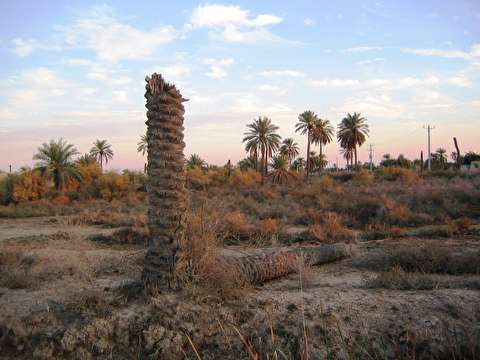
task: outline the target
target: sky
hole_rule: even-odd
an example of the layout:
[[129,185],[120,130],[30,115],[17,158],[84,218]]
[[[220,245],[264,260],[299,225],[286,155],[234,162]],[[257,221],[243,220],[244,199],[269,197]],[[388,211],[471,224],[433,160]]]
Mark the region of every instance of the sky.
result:
[[[372,143],[375,163],[386,153],[418,159],[421,149],[426,153],[426,123],[436,127],[432,132],[432,151],[441,146],[453,152],[453,135],[458,138],[461,151],[480,150],[480,1],[445,0],[397,1],[340,0],[334,1],[307,0],[287,1],[276,0],[219,2],[177,1],[113,1],[109,2],[48,0],[44,1],[0,0],[0,170],[34,164],[32,157],[42,142],[62,138],[75,145],[81,153],[87,153],[96,139],[108,139],[116,155],[108,167],[112,169],[143,169],[144,159],[135,151],[141,134],[145,132],[145,75],[158,72],[175,84],[185,98],[185,123],[186,155],[197,153],[210,163],[222,165],[229,159],[236,162],[245,156],[242,140],[246,125],[259,116],[268,116],[278,126],[281,137],[294,137],[305,156],[306,139],[293,131],[299,113],[310,109],[336,126],[347,113],[360,112],[368,121],[371,135],[359,152],[360,161],[368,161],[368,146]],[[330,163],[344,164],[337,143],[326,145],[325,152]]]

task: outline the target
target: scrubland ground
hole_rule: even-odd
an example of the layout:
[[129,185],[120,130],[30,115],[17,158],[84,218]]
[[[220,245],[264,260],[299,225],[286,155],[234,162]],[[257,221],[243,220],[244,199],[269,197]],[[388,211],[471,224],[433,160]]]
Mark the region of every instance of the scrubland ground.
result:
[[[191,197],[183,255],[188,259],[197,259],[195,270],[185,276],[185,290],[172,294],[144,294],[140,279],[147,233],[145,194],[109,201],[95,200],[58,205],[43,202],[17,204],[0,210],[0,358],[35,358],[200,359],[477,359],[480,354],[480,178],[424,177],[408,172],[393,174],[342,174],[314,178],[309,184],[299,180],[288,185],[257,185],[255,175],[234,173],[231,180],[220,182],[200,174],[189,174]],[[349,242],[358,249],[352,258],[319,267],[308,268],[299,263],[297,273],[258,287],[232,288],[228,275],[215,272],[215,255],[222,252],[239,256],[279,245],[294,245],[302,243]]]

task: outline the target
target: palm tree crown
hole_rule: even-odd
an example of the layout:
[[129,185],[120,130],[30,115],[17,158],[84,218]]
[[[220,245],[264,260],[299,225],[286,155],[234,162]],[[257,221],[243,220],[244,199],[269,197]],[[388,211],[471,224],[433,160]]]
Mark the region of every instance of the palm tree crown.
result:
[[142,156],[146,156],[145,155],[148,150],[148,145],[147,136],[148,135],[144,134],[140,136],[140,140],[137,144],[137,152],[142,153]]
[[[307,134],[307,164],[311,163],[310,162],[310,144],[312,140],[312,135],[315,128],[315,124],[318,119],[317,115],[312,111],[308,110],[300,114],[298,118],[299,122],[295,126],[295,132],[299,132],[303,135]],[[308,165],[306,173],[307,177],[309,177],[310,169]]]
[[288,169],[288,161],[285,156],[279,155],[272,158],[271,164],[272,171],[269,175],[273,183],[282,183],[287,182],[296,176]]
[[248,132],[244,133],[245,136],[242,142],[244,142],[246,151],[251,153],[254,149],[256,153],[260,152],[262,159],[262,181],[267,172],[268,157],[273,155],[273,153],[279,149],[281,137],[277,134],[278,126],[274,125],[268,117],[260,117],[252,122],[252,123],[247,125]]
[[103,163],[107,164],[109,160],[113,159],[113,155],[114,155],[113,151],[111,148],[111,144],[108,144],[107,140],[99,140],[97,139],[93,144],[93,146],[90,151],[90,155],[96,159],[102,169],[103,167]]
[[[346,149],[346,151],[351,153],[353,149],[355,161],[355,166],[357,166],[357,146],[361,146],[365,142],[369,132],[369,128],[367,122],[366,124],[367,119],[363,118],[360,113],[355,112],[352,116],[349,112],[346,117],[342,119],[341,123],[339,124],[337,136],[338,139],[342,148]],[[351,158],[351,154],[349,157]]]
[[320,119],[315,121],[314,127],[312,135],[312,142],[319,145],[319,152],[320,156],[324,155],[322,150],[324,145],[326,145],[331,142],[334,135],[334,129],[329,120],[327,119]]
[[285,156],[289,163],[289,167],[291,168],[292,161],[299,155],[299,145],[291,138],[287,138],[283,140],[282,145],[280,148],[280,154],[284,156]]
[[38,152],[34,155],[33,159],[39,161],[35,167],[43,173],[53,177],[54,185],[57,190],[61,190],[68,179],[71,178],[80,179],[80,175],[76,169],[73,162],[73,157],[79,153],[73,144],[69,144],[61,138],[58,141],[52,140],[48,143],[43,143],[41,147],[38,148]]
[[201,158],[198,154],[191,154],[187,161],[187,167],[188,169],[199,168],[203,168],[207,165],[206,161]]

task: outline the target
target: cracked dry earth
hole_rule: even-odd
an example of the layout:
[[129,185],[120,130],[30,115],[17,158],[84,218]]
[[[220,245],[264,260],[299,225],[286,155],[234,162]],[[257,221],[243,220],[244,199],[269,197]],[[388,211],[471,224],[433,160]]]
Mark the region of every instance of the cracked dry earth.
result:
[[100,245],[86,240],[84,235],[96,229],[77,230],[75,239],[55,237],[55,232],[25,241],[23,232],[18,242],[11,238],[2,244],[2,251],[20,251],[33,257],[30,275],[34,281],[16,289],[0,287],[0,358],[39,359],[61,358],[78,359],[196,359],[192,343],[202,359],[250,359],[249,351],[259,355],[259,359],[275,358],[300,359],[305,346],[303,325],[307,334],[309,359],[350,359],[377,358],[394,359],[414,348],[418,350],[419,358],[452,358],[448,355],[451,347],[479,344],[480,324],[480,291],[454,285],[471,276],[442,276],[438,287],[432,290],[392,290],[368,287],[365,281],[376,274],[358,265],[364,260],[400,245],[418,246],[427,242],[454,249],[480,249],[480,239],[409,239],[380,241],[360,244],[358,253],[354,258],[302,271],[302,276],[295,274],[260,287],[234,290],[220,296],[214,290],[190,286],[182,293],[145,297],[138,283],[143,255],[142,249]]

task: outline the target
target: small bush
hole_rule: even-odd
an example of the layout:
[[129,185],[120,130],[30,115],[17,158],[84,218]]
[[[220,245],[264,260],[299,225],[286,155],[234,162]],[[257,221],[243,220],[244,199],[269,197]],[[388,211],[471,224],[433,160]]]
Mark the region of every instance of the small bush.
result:
[[384,179],[388,181],[395,181],[399,180],[409,184],[413,184],[419,180],[419,176],[415,170],[403,168],[395,167],[380,167],[376,172],[377,177]]
[[333,243],[342,240],[350,239],[355,235],[352,231],[344,227],[342,223],[339,215],[333,212],[326,212],[321,218],[321,224],[315,224],[309,227],[309,232],[316,240],[327,243]]
[[231,179],[231,181],[232,185],[245,188],[254,186],[260,184],[261,179],[261,175],[256,171],[251,169],[248,170],[243,172],[237,169],[232,172]]
[[438,281],[431,275],[406,272],[399,266],[396,266],[389,270],[378,274],[365,280],[366,286],[370,288],[384,288],[394,290],[429,290],[438,287]]

